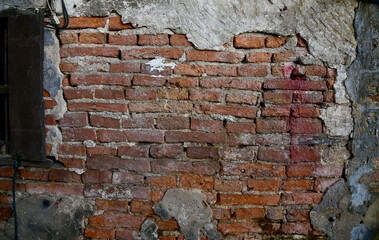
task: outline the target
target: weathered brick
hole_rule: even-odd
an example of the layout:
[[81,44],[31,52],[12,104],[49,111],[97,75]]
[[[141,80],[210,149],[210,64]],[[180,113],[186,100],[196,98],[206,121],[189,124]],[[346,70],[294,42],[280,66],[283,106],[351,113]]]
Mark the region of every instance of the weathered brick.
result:
[[199,81],[198,78],[194,77],[173,77],[169,79],[168,78],[167,86],[172,87],[196,87],[199,85]]
[[115,230],[113,229],[103,229],[105,228],[100,229],[91,227],[86,227],[85,230],[85,235],[86,237],[95,238],[112,239],[116,238],[115,237]]
[[159,129],[176,130],[183,129],[189,129],[190,125],[190,122],[188,117],[157,117],[156,121],[158,130]]
[[142,184],[144,181],[144,176],[142,175],[126,172],[114,172],[112,178],[112,183],[115,184],[126,184],[130,183],[137,184]]
[[318,149],[316,147],[306,146],[291,146],[291,160],[295,162],[318,162],[321,160],[321,156]]
[[117,153],[117,149],[115,148],[103,146],[98,145],[94,147],[87,147],[87,154],[92,155],[106,155],[115,156]]
[[[107,17],[70,17],[69,25],[66,27],[69,29],[78,29],[93,28],[95,29],[101,27],[101,28],[105,27]],[[63,21],[63,19],[60,20]]]
[[81,169],[85,167],[85,163],[83,159],[77,158],[71,158],[59,157],[58,161],[62,163],[66,168],[81,168]]
[[249,133],[254,134],[256,133],[255,128],[256,128],[255,124],[251,123],[230,123],[228,122],[226,126],[226,131],[229,133]]
[[340,179],[337,178],[317,178],[315,181],[314,186],[314,190],[317,191],[323,192],[327,190],[330,187],[336,182]]
[[175,34],[170,36],[170,45],[174,46],[185,47],[191,47],[194,45],[188,41],[186,37],[186,35],[182,34]]
[[307,75],[308,75],[316,76],[325,77],[327,73],[327,68],[325,66],[315,65],[307,65],[309,66],[305,66],[305,70]]
[[274,36],[270,36],[265,39],[265,46],[268,48],[276,48],[280,47],[285,43],[286,39],[286,37],[278,37]]
[[147,146],[118,146],[118,156],[127,156],[132,157],[147,158],[149,154],[149,147]]
[[271,220],[282,220],[283,218],[283,209],[279,208],[268,208],[267,210],[266,217]]
[[188,147],[186,151],[186,154],[188,158],[199,159],[208,159],[206,158],[213,159],[217,159],[219,155],[218,154],[218,149],[213,147]]
[[172,59],[179,59],[184,53],[185,52],[181,49],[173,48],[141,48],[137,49],[122,50],[121,55],[122,60],[144,59],[152,59],[158,57],[160,57]]
[[257,96],[253,95],[239,94],[227,94],[226,97],[226,102],[231,103],[237,103],[242,104],[255,105],[257,102]]
[[202,78],[200,81],[200,86],[208,88],[229,88],[240,89],[245,90],[260,91],[262,83],[258,81],[246,79],[240,79],[220,78]]
[[224,234],[235,234],[254,233],[260,233],[263,231],[262,230],[258,222],[230,222],[232,223],[227,222],[223,222],[218,224],[218,231],[219,231]]
[[103,129],[99,129],[101,130],[97,130],[97,140],[101,142],[126,142],[127,140],[126,136],[123,131],[115,130]]
[[165,138],[166,142],[171,143],[187,142],[204,143],[225,143],[226,141],[226,135],[221,133],[213,133],[193,132],[165,132]]
[[59,65],[60,70],[63,72],[73,72],[77,71],[78,67],[78,63],[65,62],[61,62]]
[[140,142],[159,143],[163,143],[164,141],[164,132],[153,131],[145,130],[125,130],[124,133],[127,138],[128,142]]
[[296,165],[292,165],[287,167],[287,176],[290,177],[312,177],[310,176],[317,177],[340,177],[342,174],[343,170],[343,166],[334,164],[330,165],[324,165],[318,164],[314,165],[309,164],[303,165],[305,164],[301,164]]
[[302,118],[317,118],[320,114],[320,109],[316,107],[311,107],[302,106],[298,107],[292,107],[292,115],[293,117]]
[[125,99],[130,100],[152,100],[156,99],[157,93],[156,95],[156,90],[142,89],[126,89],[125,92]]
[[95,203],[96,205],[97,210],[108,210],[121,211],[127,211],[128,207],[128,201],[107,200],[104,199],[96,199]]
[[270,161],[281,162],[285,162],[289,161],[290,157],[290,151],[288,150],[282,149],[268,148],[260,147],[258,153],[258,159],[261,160]]
[[333,91],[324,91],[323,94],[323,101],[326,102],[334,102],[335,100],[335,92]]
[[61,58],[73,57],[82,56],[90,56],[105,57],[118,58],[119,54],[119,49],[115,47],[73,47],[71,48],[61,48],[60,50],[60,54]]
[[169,43],[169,39],[168,34],[159,34],[155,35],[149,34],[141,34],[143,35],[139,35],[138,41],[138,45],[144,45],[161,46],[166,45]]
[[205,114],[213,114],[230,115],[238,117],[253,118],[257,117],[256,116],[257,109],[255,108],[250,107],[230,106],[210,105],[201,105],[200,108]]
[[88,114],[86,113],[65,113],[63,119],[60,120],[59,125],[61,127],[83,127],[88,125]]
[[65,89],[64,92],[64,96],[66,100],[81,99],[92,99],[93,97],[93,93],[88,89]]
[[[33,180],[44,181],[48,181],[49,175],[49,171],[47,171],[39,169],[35,171],[23,169],[20,169],[19,176],[20,178],[24,179]],[[13,172],[12,171],[10,176],[7,177],[11,177],[13,176]],[[3,177],[3,174],[2,175]]]
[[59,144],[58,147],[58,154],[65,155],[75,155],[82,156],[86,154],[86,149],[84,145],[74,144]]
[[240,66],[237,68],[239,77],[240,76],[251,77],[264,77],[268,75],[268,70],[267,66],[253,66],[243,65],[245,66]]
[[237,48],[249,48],[247,49],[256,48],[263,48],[265,44],[265,39],[261,37],[248,37],[238,36],[234,38],[234,47]]
[[249,161],[253,160],[256,154],[256,148],[252,147],[245,147],[243,148],[224,148],[223,155],[223,159],[227,160],[242,161]]
[[130,45],[132,46],[137,45],[137,36],[135,35],[116,35],[110,34],[109,37],[109,44],[112,45],[121,45],[126,46]]
[[126,159],[122,159],[118,157],[102,155],[100,156],[91,156],[87,158],[87,165],[88,169],[102,170],[115,169],[122,169],[141,172],[149,172],[150,170],[150,163],[149,161],[137,160]]
[[155,145],[150,147],[150,155],[154,158],[179,158],[180,156],[184,151],[182,146],[178,145]]
[[124,99],[124,92],[123,90],[113,89],[96,89],[95,92],[95,97],[99,99],[112,99],[117,100]]
[[62,128],[62,136],[64,141],[79,141],[92,140],[96,140],[96,133],[95,129],[85,128]]
[[132,200],[131,203],[130,208],[132,213],[134,213],[145,216],[154,214],[154,212],[152,208],[153,206],[152,202],[147,202],[135,200]]
[[154,119],[151,117],[142,117],[140,118],[134,118],[122,119],[122,127],[125,128],[132,128],[130,129],[139,128],[143,128],[150,129],[154,127]]
[[281,203],[284,205],[294,205],[313,204],[317,204],[321,201],[323,194],[321,193],[315,193],[312,192],[308,193],[288,193],[283,194],[283,196],[281,200]]
[[297,234],[308,235],[309,233],[312,229],[309,222],[304,222],[290,223],[286,222],[282,224],[281,231],[286,234]]
[[108,171],[104,171],[86,170],[82,175],[82,179],[83,183],[111,183],[112,181],[112,172]]
[[144,221],[144,217],[140,216],[136,216],[128,214],[101,214],[103,215],[98,215],[89,217],[88,219],[88,223],[90,226],[101,227],[139,227],[142,222]]
[[234,66],[227,66],[211,65],[207,65],[206,68],[206,74],[212,76],[237,76],[237,68]]
[[193,108],[193,104],[192,103],[182,102],[168,102],[166,103],[162,102],[148,103],[144,103],[138,102],[140,103],[129,103],[129,106],[130,112],[143,113],[158,113],[162,112],[173,113],[187,113],[191,112]]
[[165,188],[171,188],[176,186],[176,177],[147,177],[147,182],[148,186],[152,187]]
[[294,92],[293,97],[293,102],[296,103],[307,103],[320,104],[322,103],[324,99],[323,94],[322,92]]
[[222,173],[223,175],[232,176],[243,176],[266,177],[281,177],[285,176],[285,166],[267,164],[251,163],[222,163]]
[[289,128],[288,122],[287,120],[265,119],[257,119],[256,124],[256,129],[257,133],[283,133],[288,132]]
[[281,195],[258,195],[250,194],[246,195],[234,194],[219,194],[218,204],[221,205],[233,206],[240,205],[260,205],[271,206],[275,206],[279,204],[280,196]]
[[273,53],[257,52],[252,52],[254,53],[249,53],[246,58],[247,62],[255,63],[262,62],[271,62],[272,54]]
[[286,217],[287,221],[291,222],[302,221],[309,221],[310,219],[309,214],[310,210],[306,209],[288,208],[286,212]]
[[133,29],[134,27],[133,28],[132,24],[128,23],[124,24],[121,20],[121,17],[110,17],[109,20],[109,30],[116,30]]
[[186,53],[186,60],[189,61],[202,61],[213,62],[234,63],[239,63],[243,60],[244,56],[244,55],[231,52],[212,51],[198,50],[188,50]]
[[106,39],[107,37],[105,33],[80,33],[79,36],[79,43],[90,44],[104,44],[106,43]]
[[214,190],[221,192],[242,192],[245,188],[246,190],[246,181],[233,180],[215,179],[214,186]]
[[135,75],[133,78],[133,86],[163,86],[166,82],[166,78],[164,77],[151,76],[141,75]]
[[158,92],[158,98],[164,99],[177,100],[187,100],[188,98],[188,90],[186,89],[182,89],[174,88],[172,89],[159,89]]
[[161,68],[157,68],[153,65],[147,63],[143,63],[142,65],[141,63],[141,73],[144,74],[153,75],[164,76],[168,76],[172,74],[173,74],[173,68],[170,66],[162,66]]
[[70,83],[73,85],[82,85],[86,86],[91,85],[114,85],[127,86],[131,86],[131,81],[129,76],[118,75],[108,74],[100,74],[98,75],[71,75],[70,79]]
[[83,195],[83,185],[81,184],[69,184],[53,183],[29,182],[25,184],[25,186],[26,192],[30,194],[42,194],[48,192],[52,194],[71,195]]
[[179,187],[184,188],[191,189],[196,188],[206,190],[212,190],[213,188],[214,179],[211,177],[205,176],[201,176],[194,174],[187,174],[181,173],[179,179]]
[[249,179],[247,183],[248,190],[257,191],[273,191],[278,192],[280,187],[280,180],[273,179],[263,180],[253,179]]
[[290,128],[291,134],[321,134],[322,132],[322,124],[320,120],[312,118],[292,118],[290,122]]
[[312,190],[312,180],[306,179],[289,179],[287,180],[283,180],[282,185],[282,190],[287,191],[303,191]]
[[45,109],[51,109],[57,105],[56,101],[55,100],[45,99],[44,101],[44,105]]
[[234,210],[234,215],[236,218],[237,219],[262,219],[265,217],[266,211],[264,208],[239,208]]
[[208,161],[204,162],[186,162],[174,160],[156,160],[151,163],[152,171],[152,172],[161,174],[164,173],[175,173],[182,172],[186,173],[199,174],[212,175],[219,172],[219,164],[216,162],[212,162]]
[[59,34],[59,38],[62,44],[69,44],[78,43],[79,41],[78,34],[76,33],[61,33],[63,34]]
[[111,63],[110,66],[110,72],[121,73],[138,73],[141,71],[141,67],[140,63],[129,62],[127,63]]
[[70,102],[69,101],[68,106],[69,111],[79,111],[100,112],[106,111],[110,112],[127,112],[128,110],[128,105],[125,103],[109,103],[89,102]]
[[287,107],[263,107],[261,110],[261,115],[264,117],[289,117],[291,113],[291,108]]
[[184,75],[193,76],[201,76],[205,71],[204,67],[200,65],[188,64],[177,64],[174,70],[174,74]]
[[281,53],[274,53],[273,56],[273,62],[294,62],[298,60],[300,58],[298,57],[304,56],[308,53],[306,52],[283,52]]
[[327,89],[325,81],[313,81],[293,80],[285,80],[272,79],[265,81],[263,87],[266,89],[275,89],[294,90],[325,90]]
[[201,119],[197,119],[191,118],[191,129],[196,131],[213,132],[218,132],[222,130],[223,128],[223,122],[221,121],[211,120]]
[[102,116],[96,115],[90,115],[90,125],[95,127],[114,128],[120,128],[120,119],[109,117]]
[[276,104],[291,104],[292,102],[292,92],[264,92],[263,94],[263,98],[264,102]]
[[190,100],[195,101],[200,101],[215,102],[219,102],[221,101],[222,93],[213,91],[209,91],[192,89],[190,91]]
[[231,218],[231,216],[230,209],[217,208],[213,208],[212,211],[212,215],[215,219],[220,220],[226,220]]

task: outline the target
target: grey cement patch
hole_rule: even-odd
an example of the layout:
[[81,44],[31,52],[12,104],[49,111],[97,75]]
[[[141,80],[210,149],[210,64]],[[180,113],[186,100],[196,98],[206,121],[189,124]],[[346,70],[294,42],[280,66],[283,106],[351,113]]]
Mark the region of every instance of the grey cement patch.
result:
[[157,233],[158,227],[152,220],[148,219],[141,225],[141,236],[142,240],[159,240],[158,237]]
[[212,210],[206,202],[206,196],[200,192],[194,191],[189,191],[181,189],[169,189],[160,203],[154,205],[153,209],[162,219],[166,221],[172,218],[176,219],[180,227],[181,231],[184,235],[186,240],[196,240],[200,239],[199,234],[200,230],[209,240],[216,240],[221,239],[221,234],[217,232],[216,226],[212,222]]
[[333,66],[341,64],[349,64],[354,60],[356,43],[353,29],[354,10],[358,2],[353,0],[335,1],[317,0],[313,1],[297,0],[275,0],[271,1],[263,0],[236,1],[220,0],[174,0],[170,1],[156,0],[122,0],[110,1],[94,0],[90,1],[80,0],[66,0],[67,10],[71,16],[107,16],[113,9],[122,15],[123,22],[129,22],[138,27],[146,27],[157,33],[167,30],[176,33],[186,34],[188,38],[198,49],[219,49],[235,35],[247,32],[262,32],[286,36],[298,33],[306,40],[313,56],[317,59],[321,59]]
[[[77,197],[67,196],[61,198],[45,195],[33,195],[17,201],[17,210],[19,226],[19,239],[26,239],[41,240],[52,239],[57,240],[76,239],[80,232],[83,223],[83,219],[93,214],[94,208],[92,205],[84,203],[81,198]],[[14,233],[14,219],[13,217],[7,221],[6,234],[9,238],[13,239]]]

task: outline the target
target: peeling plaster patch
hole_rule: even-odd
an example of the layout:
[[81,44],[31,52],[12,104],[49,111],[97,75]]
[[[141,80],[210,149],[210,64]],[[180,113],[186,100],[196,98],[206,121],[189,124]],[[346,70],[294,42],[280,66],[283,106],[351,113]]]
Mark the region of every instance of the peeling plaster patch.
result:
[[66,113],[67,109],[67,104],[63,96],[63,90],[61,89],[59,89],[57,94],[55,97],[51,97],[56,101],[57,105],[55,105],[51,111],[51,114],[56,118],[54,119],[59,120],[63,118],[65,113]]
[[262,32],[287,36],[298,32],[306,40],[313,56],[326,62],[331,66],[335,66],[339,64],[350,64],[355,57],[355,50],[356,44],[353,26],[354,10],[358,3],[354,0],[334,1],[317,0],[313,1],[295,0],[279,0],[273,1],[261,0],[239,1],[217,0],[174,0],[170,1],[154,0],[140,0],[126,1],[120,0],[110,1],[94,0],[90,1],[78,0],[67,0],[66,3],[70,16],[104,16],[115,10],[122,15],[123,22],[129,22],[138,27],[146,27],[160,33],[168,29],[176,33],[186,34],[189,40],[199,49],[221,49],[223,44],[227,42],[235,35],[246,32]]
[[373,239],[373,232],[366,228],[364,224],[361,224],[361,225],[354,227],[351,232],[351,236],[350,240],[368,240]]
[[165,63],[165,58],[158,57],[146,63],[147,64],[151,66],[151,67],[150,71],[154,71],[157,70],[159,72],[165,71],[164,70],[165,67],[171,67],[169,68],[174,69],[176,65],[175,63]]
[[348,106],[341,105],[337,105],[337,106],[328,107],[327,109],[321,109],[321,113],[320,118],[324,121],[326,129],[330,136],[349,136],[353,129],[353,119],[351,115],[351,108]]
[[179,189],[169,189],[166,193],[161,202],[157,204],[155,204],[153,208],[155,213],[159,215],[165,222],[173,217],[176,219],[186,240],[196,240],[200,239],[199,233],[200,229],[208,239],[215,240],[221,239],[221,234],[217,232],[216,226],[212,223],[212,210],[206,202],[206,196],[200,192],[192,190],[190,191]]
[[347,147],[333,146],[331,147],[321,147],[321,151],[320,151],[322,159],[321,158],[322,164],[344,164],[350,157],[350,151],[345,148]]
[[[84,226],[83,220],[87,217],[94,213],[94,206],[84,202],[82,197],[72,196],[63,196],[59,197],[47,195],[33,195],[17,201],[17,208],[19,227],[18,225],[19,239],[52,239],[56,240],[75,239],[79,236],[81,230]],[[14,219],[13,217],[8,220],[6,228],[6,235],[13,239],[14,231]]]
[[363,215],[365,212],[371,196],[370,193],[367,182],[366,184],[365,184],[361,182],[361,178],[365,175],[370,176],[371,173],[373,169],[372,168],[372,164],[366,164],[368,165],[364,165],[355,171],[353,175],[349,178],[348,183],[351,193],[352,191],[351,203],[351,207],[354,211]]
[[57,153],[58,144],[62,142],[62,135],[60,131],[57,126],[52,126],[49,130],[46,136],[46,143],[52,145],[51,156],[53,156],[56,158],[58,158],[58,151]]

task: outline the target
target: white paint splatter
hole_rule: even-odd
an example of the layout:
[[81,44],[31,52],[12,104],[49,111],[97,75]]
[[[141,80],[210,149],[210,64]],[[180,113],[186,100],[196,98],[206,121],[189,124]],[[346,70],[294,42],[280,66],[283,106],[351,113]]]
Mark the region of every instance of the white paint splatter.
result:
[[160,72],[164,71],[164,68],[167,67],[171,67],[171,69],[173,69],[177,66],[176,65],[175,63],[165,63],[166,58],[158,57],[148,62],[147,64],[151,66],[151,71],[158,70],[156,71]]

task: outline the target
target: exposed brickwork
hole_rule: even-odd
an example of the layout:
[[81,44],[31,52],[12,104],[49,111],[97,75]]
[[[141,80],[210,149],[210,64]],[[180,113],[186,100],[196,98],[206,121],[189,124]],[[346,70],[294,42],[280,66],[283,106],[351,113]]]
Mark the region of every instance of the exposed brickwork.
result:
[[[301,66],[294,62],[307,52],[306,44],[299,42],[296,52],[289,52],[283,46],[288,38],[258,34],[236,36],[231,47],[223,51],[204,51],[195,49],[184,35],[135,35],[132,24],[122,24],[119,17],[111,17],[106,25],[106,18],[73,18],[68,29],[60,32],[61,69],[67,77],[63,89],[68,111],[60,121],[46,114],[47,127],[58,126],[62,132],[63,141],[58,147],[58,160],[65,166],[61,169],[22,169],[18,191],[34,194],[46,193],[80,195],[96,203],[97,214],[90,217],[83,233],[86,237],[96,239],[132,239],[133,232],[139,232],[141,223],[147,218],[155,219],[159,228],[160,239],[183,239],[176,232],[179,228],[175,220],[163,222],[152,210],[153,202],[159,202],[168,188],[200,189],[208,198],[218,229],[225,237],[230,235],[239,239],[255,239],[253,234],[284,234],[319,235],[309,224],[309,209],[320,201],[327,188],[341,177],[343,166],[335,163],[331,165],[322,163],[320,148],[315,142],[300,143],[295,140],[300,137],[325,137],[322,121],[318,118],[325,103],[333,104],[334,70],[318,65]],[[1,186],[0,205],[1,219],[10,218],[9,197],[12,172],[11,168],[0,168]],[[148,62],[157,57],[162,57],[177,65],[173,68],[165,67],[162,72],[152,69]],[[103,66],[101,70],[81,67],[84,56]],[[45,96],[45,109],[52,109],[56,104],[49,96]],[[92,140],[97,146],[84,145],[85,140]],[[107,31],[96,32],[98,27],[109,27]],[[375,182],[379,178],[375,171],[371,177]],[[83,174],[75,173],[72,169],[83,169]],[[79,29],[91,28],[92,32],[85,31],[78,33]],[[177,60],[185,55],[185,61]],[[301,73],[294,69],[303,69]]]

